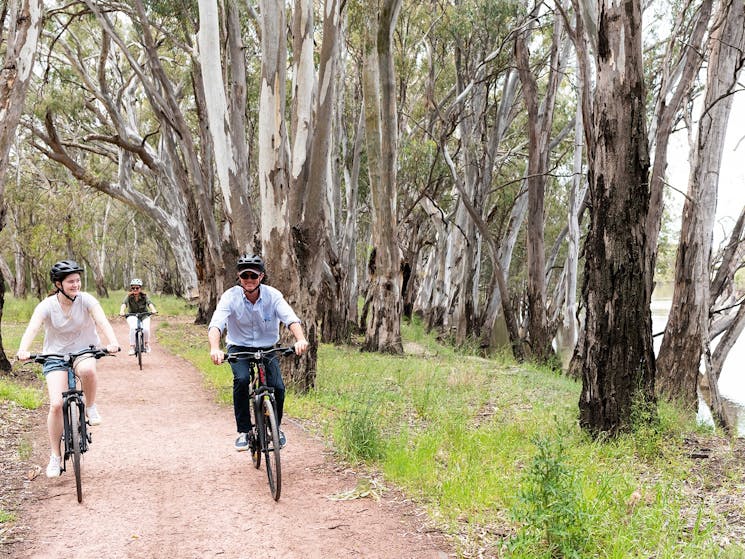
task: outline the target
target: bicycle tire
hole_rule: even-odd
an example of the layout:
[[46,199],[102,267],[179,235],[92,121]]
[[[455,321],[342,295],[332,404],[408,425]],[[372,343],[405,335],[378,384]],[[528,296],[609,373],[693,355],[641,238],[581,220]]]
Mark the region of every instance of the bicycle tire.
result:
[[143,334],[141,330],[136,330],[135,350],[138,362],[139,368],[142,371],[142,355],[144,348],[143,338]]
[[69,426],[71,431],[72,455],[73,466],[76,484],[77,498],[78,502],[82,503],[82,488],[81,465],[81,443],[81,421],[85,421],[81,416],[81,407],[79,403],[72,401],[68,407],[70,416]]
[[265,462],[268,481],[271,493],[275,501],[279,500],[281,492],[281,466],[279,436],[279,431],[272,401],[268,398],[264,398],[263,403],[264,415],[263,419],[264,425],[263,431],[266,444],[262,446],[265,456]]
[[263,418],[258,406],[259,397],[255,397],[251,399],[250,404],[254,421],[254,426],[253,431],[254,433],[251,451],[252,462],[255,468],[259,469],[261,465],[261,460],[262,450],[265,444],[265,437],[261,436],[264,430]]

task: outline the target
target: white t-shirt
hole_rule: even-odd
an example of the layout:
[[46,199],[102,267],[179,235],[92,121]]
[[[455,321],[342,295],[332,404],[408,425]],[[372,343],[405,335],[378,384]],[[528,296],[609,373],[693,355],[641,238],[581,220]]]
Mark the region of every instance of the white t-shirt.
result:
[[100,341],[91,312],[94,307],[100,303],[89,293],[80,292],[73,303],[69,314],[64,312],[58,300],[56,295],[48,297],[39,303],[34,311],[34,315],[43,322],[45,332],[42,353],[50,353],[63,354],[76,352],[85,349],[91,345],[98,346]]

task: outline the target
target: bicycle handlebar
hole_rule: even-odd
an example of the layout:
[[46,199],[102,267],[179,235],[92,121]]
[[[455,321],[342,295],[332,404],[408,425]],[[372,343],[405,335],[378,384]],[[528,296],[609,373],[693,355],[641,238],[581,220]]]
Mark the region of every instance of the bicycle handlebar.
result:
[[135,316],[141,319],[152,315],[157,313],[146,311],[147,312],[135,313],[126,313],[121,316],[127,317],[131,316]]
[[99,359],[105,356],[112,356],[114,355],[104,348],[94,347],[96,346],[90,346],[90,347],[80,351],[71,353],[63,354],[50,353],[46,354],[39,353],[37,354],[30,354],[29,359],[42,364],[51,358],[57,358],[65,361],[71,363],[78,357],[88,354],[97,359]]
[[224,362],[234,362],[240,360],[250,360],[259,361],[263,358],[276,354],[287,355],[296,353],[293,347],[277,347],[266,350],[234,352],[229,354],[226,354]]

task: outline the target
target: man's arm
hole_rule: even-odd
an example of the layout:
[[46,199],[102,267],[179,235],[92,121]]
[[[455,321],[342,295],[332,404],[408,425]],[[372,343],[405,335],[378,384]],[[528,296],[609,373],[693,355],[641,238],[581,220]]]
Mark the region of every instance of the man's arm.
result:
[[308,350],[309,344],[305,337],[302,326],[301,326],[300,322],[294,322],[289,325],[289,329],[294,336],[296,340],[294,345],[295,353],[298,355],[302,355]]

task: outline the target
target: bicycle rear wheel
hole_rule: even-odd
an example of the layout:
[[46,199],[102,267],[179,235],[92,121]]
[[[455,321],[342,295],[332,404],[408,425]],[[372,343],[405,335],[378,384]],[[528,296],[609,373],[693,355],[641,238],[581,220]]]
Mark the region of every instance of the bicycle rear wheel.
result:
[[279,431],[272,401],[268,398],[264,398],[263,403],[263,408],[264,412],[263,417],[264,429],[260,430],[263,432],[266,444],[262,445],[265,455],[266,470],[271,493],[275,501],[279,500],[281,492],[281,469],[279,435]]
[[76,484],[77,496],[78,503],[82,502],[81,456],[82,452],[81,447],[82,442],[81,433],[81,422],[84,421],[84,417],[81,417],[81,408],[78,402],[71,402],[68,407],[69,413],[69,424],[71,432],[72,456],[73,466]]
[[143,334],[142,330],[137,329],[135,337],[135,350],[138,362],[139,368],[142,371],[142,356],[144,349]]

